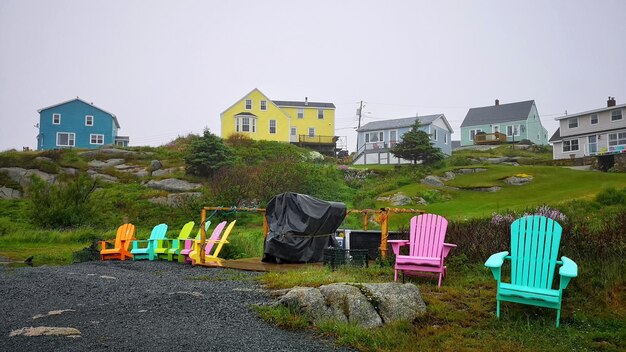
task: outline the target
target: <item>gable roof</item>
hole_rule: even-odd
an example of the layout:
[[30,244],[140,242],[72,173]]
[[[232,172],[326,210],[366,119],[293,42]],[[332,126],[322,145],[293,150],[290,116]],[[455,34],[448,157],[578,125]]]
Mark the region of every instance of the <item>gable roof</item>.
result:
[[463,127],[515,121],[523,120],[527,119],[531,109],[534,104],[534,100],[530,100],[520,102],[482,107],[469,109],[467,114],[461,125]]
[[561,139],[560,132],[560,128],[557,128],[557,129],[554,133],[549,140],[549,142],[551,142],[560,141]]
[[333,103],[315,102],[292,101],[279,101],[275,100],[273,101],[277,106],[282,107],[303,107],[320,108],[324,108],[335,109],[335,105]]
[[622,105],[618,105],[609,107],[605,107],[587,111],[582,112],[578,113],[570,114],[554,118],[557,121],[564,119],[575,117],[577,117],[589,114],[596,113],[618,109],[626,107],[626,104],[620,104]]
[[38,113],[42,113],[40,112],[46,110],[62,105],[75,101],[78,101],[95,108],[109,115],[111,115],[114,121],[117,128],[121,128],[118,121],[116,115],[111,113],[88,102],[78,97],[73,99],[56,104],[37,110]]
[[364,125],[359,129],[357,129],[357,132],[364,131],[391,129],[397,128],[410,127],[414,124],[417,119],[419,119],[421,124],[427,125],[430,124],[437,119],[441,117],[446,125],[451,132],[453,130],[445,118],[444,114],[437,114],[435,115],[429,115],[423,116],[402,118],[385,120],[377,121],[370,122]]

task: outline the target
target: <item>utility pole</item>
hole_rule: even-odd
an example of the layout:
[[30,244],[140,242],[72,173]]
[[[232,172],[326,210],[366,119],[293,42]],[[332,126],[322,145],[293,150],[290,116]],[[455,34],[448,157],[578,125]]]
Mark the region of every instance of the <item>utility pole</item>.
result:
[[363,101],[360,101],[360,106],[358,110],[358,125],[357,129],[360,129],[361,125],[362,112],[363,106]]

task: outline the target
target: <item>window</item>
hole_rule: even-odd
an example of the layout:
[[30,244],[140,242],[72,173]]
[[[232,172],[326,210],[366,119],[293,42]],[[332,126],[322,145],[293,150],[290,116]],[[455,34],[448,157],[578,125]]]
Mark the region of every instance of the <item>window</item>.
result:
[[368,143],[384,142],[384,132],[380,131],[376,131],[378,132],[370,132],[365,134],[365,142]]
[[499,125],[493,125],[492,128],[492,133],[499,133]]
[[471,130],[469,131],[470,135],[470,140],[473,141],[474,141],[476,134],[483,131],[481,129],[477,129],[475,130]]
[[304,118],[304,109],[302,108],[298,108],[297,113],[297,118],[301,119]]
[[318,109],[318,119],[324,119],[324,110],[322,109]]
[[437,129],[435,128],[433,128],[432,139],[435,141],[437,141]]
[[295,127],[291,127],[290,132],[291,136],[296,136],[297,134],[297,128]]
[[250,99],[246,99],[245,102],[245,109],[247,110],[251,110],[252,108],[252,100]]
[[626,145],[626,132],[621,132],[617,133],[613,133],[609,134],[609,139],[608,144],[609,146]]
[[255,117],[243,116],[237,116],[235,126],[236,124],[236,132],[256,132],[256,119]]
[[311,137],[315,137],[315,128],[309,128],[308,131],[308,136]]
[[93,119],[94,119],[92,115],[86,115],[85,118],[85,126],[93,126]]
[[392,147],[396,145],[398,141],[397,140],[397,131],[395,130],[391,130],[389,133],[390,138],[389,136],[390,147]]
[[611,121],[615,121],[622,120],[622,110],[620,109],[616,109],[618,110],[612,110],[611,113]]
[[511,137],[512,136],[519,136],[519,125],[510,125],[508,126],[507,127],[507,136]]
[[276,134],[276,120],[269,120],[269,133],[272,134]]
[[572,140],[564,140],[563,143],[563,152],[574,151],[580,150],[579,149],[578,140],[576,139]]
[[261,100],[260,103],[260,110],[265,111],[267,110],[267,101],[265,100]]
[[104,143],[104,135],[102,134],[90,134],[90,144],[103,145]]
[[571,128],[577,128],[578,126],[578,118],[571,118],[569,119],[568,120],[568,127]]
[[591,125],[598,124],[598,114],[592,114],[590,117],[590,123]]
[[588,136],[588,143],[589,153],[597,153],[598,150],[597,145],[597,136],[595,135],[590,135],[592,136]]
[[57,141],[56,145],[59,146],[71,147],[75,146],[75,133],[62,132],[58,132],[57,135]]
[[447,144],[447,135],[448,134],[444,133],[443,137],[444,141],[443,139],[444,144]]
[[61,121],[61,114],[56,113],[52,115],[52,124],[59,125]]

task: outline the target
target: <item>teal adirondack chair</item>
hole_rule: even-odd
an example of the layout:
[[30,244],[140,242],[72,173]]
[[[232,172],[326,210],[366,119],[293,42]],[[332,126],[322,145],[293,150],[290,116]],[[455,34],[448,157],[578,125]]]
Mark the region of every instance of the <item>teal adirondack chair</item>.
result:
[[156,258],[155,250],[157,246],[157,241],[166,238],[166,234],[168,226],[165,224],[159,224],[153,228],[149,239],[145,240],[133,240],[131,254],[133,254],[133,260],[140,260],[144,259],[155,260]]
[[[556,327],[560,325],[561,304],[563,291],[567,286],[572,278],[577,276],[578,269],[576,263],[564,256],[557,260],[557,256],[562,232],[562,228],[559,223],[546,217],[533,215],[521,218],[511,224],[511,255],[506,251],[494,254],[486,261],[485,266],[490,268],[497,283],[497,317],[500,318],[500,302],[505,301],[550,308],[557,310]],[[509,259],[511,263],[511,283],[501,282],[501,269],[505,259]],[[561,265],[559,270],[560,282],[558,290],[552,288],[556,265]]]

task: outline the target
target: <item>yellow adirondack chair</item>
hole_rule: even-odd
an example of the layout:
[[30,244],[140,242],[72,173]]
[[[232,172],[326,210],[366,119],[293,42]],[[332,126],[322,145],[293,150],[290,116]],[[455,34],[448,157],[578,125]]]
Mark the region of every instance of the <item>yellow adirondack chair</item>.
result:
[[[192,261],[192,265],[196,265],[200,260],[200,253],[204,252],[205,258],[205,262],[213,262],[220,261],[219,254],[224,244],[228,243],[227,239],[230,233],[235,226],[236,220],[233,220],[226,228],[221,236],[219,235],[226,222],[225,221],[218,225],[211,236],[203,246],[198,240],[194,244],[194,250],[190,253],[189,257]],[[204,246],[204,251],[202,249]]]
[[[119,227],[117,231],[115,240],[105,241],[101,241],[101,260],[119,259],[123,261],[127,258],[132,258],[133,256],[129,250],[131,241],[135,239],[134,235],[135,233],[135,225],[128,223]],[[112,248],[107,248],[107,245],[112,245]]]

